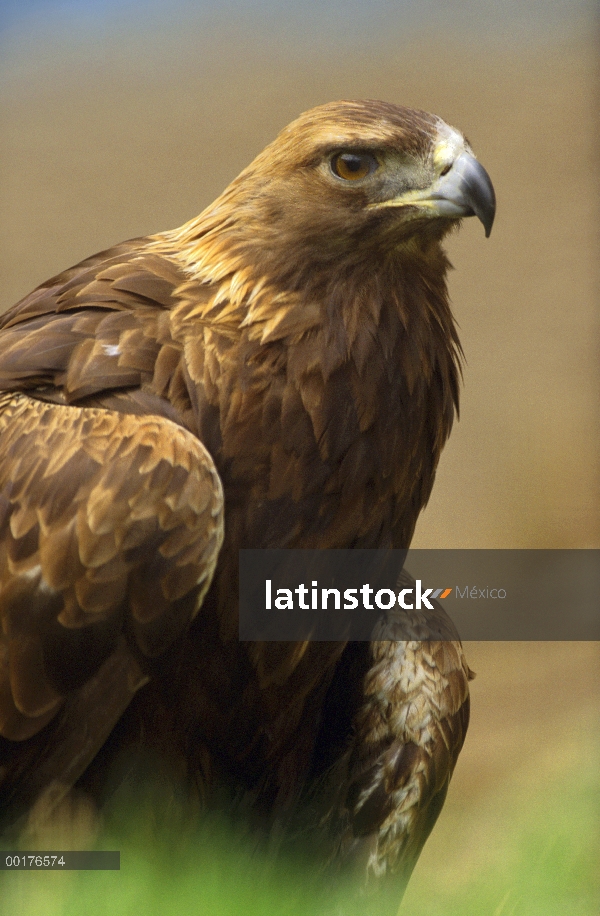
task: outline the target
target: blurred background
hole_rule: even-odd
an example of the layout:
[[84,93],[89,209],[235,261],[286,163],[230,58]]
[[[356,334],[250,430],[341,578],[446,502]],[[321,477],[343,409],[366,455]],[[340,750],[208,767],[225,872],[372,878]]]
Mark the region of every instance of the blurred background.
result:
[[[469,219],[447,245],[454,267],[449,287],[467,360],[460,416],[442,459],[433,496],[418,525],[413,547],[579,548],[600,546],[597,445],[600,438],[598,399],[597,219],[598,215],[597,34],[594,6],[584,0],[521,2],[414,0],[306,0],[301,5],[281,0],[186,0],[1,0],[0,19],[0,311],[48,277],[117,241],[174,227],[201,211],[283,126],[308,107],[338,98],[379,98],[432,111],[463,131],[493,179],[498,199],[497,221],[488,241],[479,222]],[[465,901],[479,887],[476,914],[597,913],[600,891],[581,864],[600,840],[598,795],[600,672],[598,645],[591,644],[467,644],[469,662],[479,675],[472,685],[472,724],[444,811],[420,861],[401,913],[471,913]],[[543,903],[548,873],[557,874],[557,860],[564,866],[552,894],[568,889],[568,905]],[[561,850],[582,847],[568,867]],[[22,913],[30,905],[20,890]]]

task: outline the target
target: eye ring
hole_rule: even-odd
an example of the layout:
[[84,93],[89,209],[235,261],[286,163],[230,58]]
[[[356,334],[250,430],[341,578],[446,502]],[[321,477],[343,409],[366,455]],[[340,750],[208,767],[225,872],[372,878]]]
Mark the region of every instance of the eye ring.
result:
[[372,153],[359,151],[344,151],[334,155],[331,160],[331,170],[335,177],[339,178],[345,181],[354,182],[364,179],[375,171],[379,166],[378,160]]

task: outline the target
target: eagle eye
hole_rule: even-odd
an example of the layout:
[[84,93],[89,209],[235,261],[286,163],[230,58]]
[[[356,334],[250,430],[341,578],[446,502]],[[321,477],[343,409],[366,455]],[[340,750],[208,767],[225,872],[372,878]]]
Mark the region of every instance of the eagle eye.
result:
[[335,176],[346,181],[356,181],[366,177],[378,168],[379,163],[373,154],[362,152],[343,152],[335,154],[331,161],[331,170]]

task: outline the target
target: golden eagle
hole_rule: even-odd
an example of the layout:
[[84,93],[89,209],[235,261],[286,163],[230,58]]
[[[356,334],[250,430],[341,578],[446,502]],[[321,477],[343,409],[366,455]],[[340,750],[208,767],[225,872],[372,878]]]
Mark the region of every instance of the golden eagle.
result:
[[360,860],[369,880],[390,874],[405,883],[442,805],[468,723],[468,668],[451,624],[445,641],[426,640],[426,621],[414,618],[413,641],[245,643],[238,640],[238,551],[242,548],[406,548],[432,488],[436,467],[459,403],[460,347],[448,299],[443,238],[463,216],[477,215],[489,236],[495,209],[493,186],[462,135],[434,115],[378,101],[342,101],[313,108],[288,126],[201,215],[175,230],[121,243],[46,281],[1,318],[0,329],[0,801],[5,822],[18,817],[46,791],[58,798],[76,783],[97,786],[104,761],[124,746],[151,748],[208,797],[219,783],[245,793],[266,824],[310,798],[320,803],[315,829],[325,834],[328,860]]

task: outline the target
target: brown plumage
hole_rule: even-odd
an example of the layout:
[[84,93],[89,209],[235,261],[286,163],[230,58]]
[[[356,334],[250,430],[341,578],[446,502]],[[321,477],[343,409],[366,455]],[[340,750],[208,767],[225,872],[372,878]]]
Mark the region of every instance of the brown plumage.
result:
[[66,788],[102,770],[102,760],[124,743],[151,745],[200,786],[203,797],[220,781],[245,792],[266,819],[296,806],[299,798],[320,799],[316,830],[328,836],[328,857],[346,860],[368,844],[368,875],[396,872],[406,880],[440,809],[468,722],[468,670],[456,635],[448,623],[449,642],[426,642],[426,621],[413,619],[415,642],[244,644],[237,640],[237,566],[240,547],[407,547],[433,484],[436,467],[458,404],[460,349],[444,283],[448,263],[440,242],[461,216],[479,215],[489,235],[495,206],[490,181],[459,133],[427,113],[374,101],[334,103],[309,111],[284,130],[205,212],[179,229],[119,244],[47,281],[3,316],[0,325],[0,543],[0,792],[4,809],[14,817],[57,781]]

